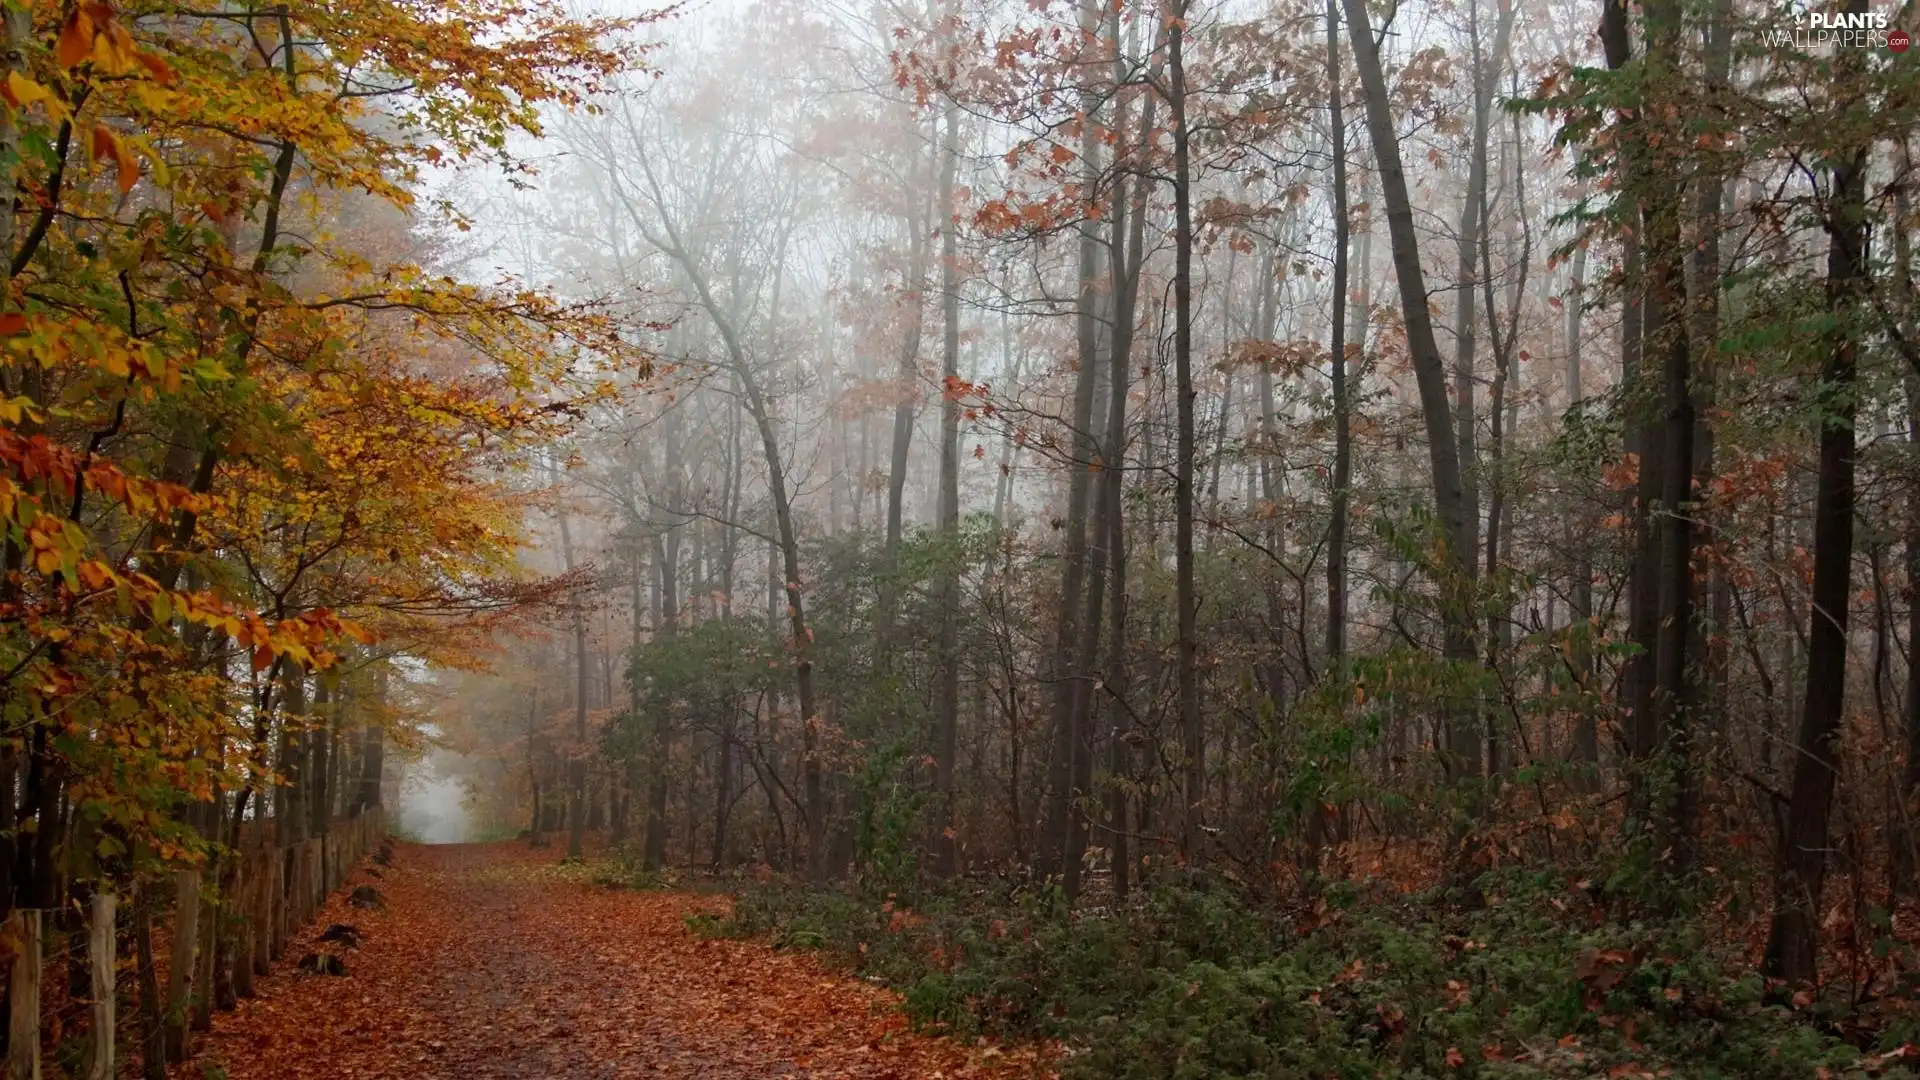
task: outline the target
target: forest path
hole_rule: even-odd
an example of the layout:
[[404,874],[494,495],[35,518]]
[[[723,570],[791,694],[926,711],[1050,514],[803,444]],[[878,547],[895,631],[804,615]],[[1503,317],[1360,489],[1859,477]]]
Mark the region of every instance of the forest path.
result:
[[[199,1080],[217,1063],[230,1080],[277,1080],[304,1077],[434,1080],[598,1080],[605,1078],[928,1078],[1032,1075],[1029,1054],[1000,1055],[909,1032],[887,992],[824,969],[815,958],[750,942],[700,939],[684,923],[691,912],[724,910],[724,898],[595,887],[583,866],[560,867],[558,851],[511,844],[397,847],[390,868],[355,870],[350,884],[373,883],[385,902],[377,910],[354,910],[337,894],[237,1013],[216,1016],[214,1031],[198,1038],[196,1058],[174,1074]],[[294,966],[328,923],[357,925],[362,943],[344,953],[345,977],[299,974]]]

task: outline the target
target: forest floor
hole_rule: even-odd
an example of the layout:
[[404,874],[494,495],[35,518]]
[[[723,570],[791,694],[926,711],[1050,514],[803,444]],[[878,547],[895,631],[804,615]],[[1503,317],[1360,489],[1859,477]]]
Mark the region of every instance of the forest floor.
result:
[[[396,847],[390,867],[359,867],[348,885],[373,884],[384,902],[377,910],[352,909],[343,888],[235,1014],[219,1014],[176,1077],[269,1080],[308,1077],[426,1080],[600,1080],[604,1078],[847,1078],[1024,1077],[1045,1075],[1042,1052],[967,1045],[910,1032],[889,992],[826,969],[814,957],[753,942],[703,939],[688,928],[689,914],[725,911],[725,897],[596,886],[590,865],[561,865],[558,851],[510,844]],[[339,951],[345,976],[300,974],[297,961],[315,949]],[[353,924],[362,938],[356,948],[316,942],[331,923]]]

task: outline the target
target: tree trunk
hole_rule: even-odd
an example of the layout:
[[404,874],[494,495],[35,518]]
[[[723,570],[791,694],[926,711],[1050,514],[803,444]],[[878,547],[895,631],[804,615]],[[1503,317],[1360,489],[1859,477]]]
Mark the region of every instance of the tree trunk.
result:
[[[1829,241],[1826,306],[1835,323],[1816,398],[1821,411],[1813,554],[1812,617],[1808,640],[1806,685],[1781,862],[1775,884],[1775,906],[1764,963],[1766,974],[1795,984],[1815,977],[1821,894],[1826,870],[1830,819],[1844,709],[1855,502],[1855,387],[1859,342],[1854,320],[1867,282],[1865,188],[1869,150],[1859,144],[1838,157],[1831,171],[1831,196],[1825,215]],[[1859,60],[1844,57],[1841,78],[1851,81],[1859,77]],[[1865,13],[1865,0],[1848,0],[1846,12]]]
[[276,843],[283,848],[293,846],[305,838],[308,818],[305,808],[306,787],[304,741],[309,738],[305,673],[297,665],[288,664],[283,675],[282,701],[278,755],[280,772],[285,782],[276,791],[275,823]]
[[[531,808],[528,829],[529,846],[538,847],[543,845],[544,811],[542,803],[542,787],[537,754],[537,734],[539,687],[537,681],[530,692],[526,731],[526,761],[530,791]],[[535,669],[537,675],[540,665],[536,662]]]
[[[1259,499],[1264,503],[1260,516],[1266,519],[1264,533],[1275,561],[1284,565],[1287,538],[1278,510],[1281,494],[1273,459],[1280,440],[1272,365],[1260,362],[1255,373],[1256,390],[1259,397],[1259,420],[1262,449],[1258,465]],[[1285,614],[1280,580],[1270,579],[1263,589],[1266,612],[1267,647],[1276,659],[1263,665],[1262,680],[1267,697],[1277,715],[1289,706],[1283,662]],[[1266,342],[1275,338],[1279,288],[1275,264],[1281,241],[1267,245],[1262,252],[1259,275],[1260,291],[1256,309],[1256,337]]]
[[[1899,787],[1898,831],[1892,847],[1895,895],[1911,896],[1915,889],[1915,874],[1920,871],[1920,830],[1915,827],[1915,795],[1920,792],[1920,478],[1920,373],[1907,372],[1904,382],[1909,427],[1905,511],[1904,559],[1908,585],[1908,661],[1904,703],[1904,740],[1906,749]],[[1907,229],[1897,228],[1893,230],[1894,276],[1898,296],[1902,335],[1910,341],[1914,339],[1915,309],[1912,239]],[[1904,139],[1899,149],[1904,180],[1894,187],[1894,220],[1907,221],[1912,211],[1909,184],[1913,174],[1910,148]]]
[[382,807],[382,784],[384,765],[384,726],[381,720],[387,693],[387,671],[383,666],[376,676],[374,708],[368,710],[368,719],[362,729],[362,743],[360,755],[361,771],[357,801],[359,812]]
[[[1052,658],[1053,699],[1051,703],[1052,736],[1046,774],[1047,800],[1033,866],[1037,876],[1048,878],[1063,871],[1073,816],[1074,755],[1083,738],[1074,727],[1076,690],[1089,673],[1074,668],[1085,599],[1090,466],[1100,453],[1094,426],[1099,307],[1102,293],[1099,270],[1100,241],[1096,222],[1084,219],[1079,225],[1076,323],[1077,367],[1072,425],[1073,451],[1068,467],[1068,505],[1063,553],[1061,601]],[[1091,191],[1099,174],[1098,126],[1090,117],[1083,127],[1081,157],[1084,180]],[[1090,37],[1099,27],[1099,6],[1082,1],[1082,30]],[[1090,115],[1095,107],[1095,95],[1089,90],[1084,97]]]
[[1470,2],[1468,15],[1472,65],[1473,111],[1467,182],[1458,226],[1454,318],[1455,355],[1453,373],[1459,462],[1462,473],[1467,528],[1464,535],[1470,559],[1477,556],[1477,521],[1480,481],[1477,475],[1476,350],[1477,281],[1481,247],[1484,242],[1490,115],[1495,72],[1500,69],[1512,21],[1512,7],[1507,3],[1501,14],[1490,64],[1481,52],[1478,2]]
[[715,807],[711,854],[709,865],[711,872],[717,874],[723,871],[727,863],[731,809],[735,798],[733,784],[736,767],[734,754],[736,741],[735,701],[723,701],[724,716],[720,725],[715,797]]
[[[1108,810],[1113,888],[1123,898],[1130,889],[1132,851],[1129,789],[1134,768],[1131,744],[1131,707],[1128,701],[1129,675],[1127,660],[1127,557],[1124,504],[1128,396],[1132,361],[1131,350],[1136,328],[1150,179],[1136,174],[1131,185],[1130,204],[1117,205],[1112,235],[1113,259],[1122,276],[1117,285],[1113,337],[1110,347],[1105,467],[1100,476],[1106,555],[1111,568],[1112,597],[1104,682],[1114,718],[1109,757],[1112,787]],[[1143,106],[1135,146],[1145,146],[1154,124],[1156,98],[1148,97]]]
[[[1636,763],[1627,821],[1628,833],[1645,839],[1670,872],[1684,872],[1690,860],[1692,783],[1686,723],[1692,705],[1687,657],[1692,608],[1691,521],[1685,508],[1691,500],[1695,406],[1691,381],[1680,207],[1658,188],[1665,181],[1647,168],[1642,160],[1665,134],[1655,121],[1665,115],[1652,100],[1621,121],[1625,189],[1639,219],[1638,232],[1627,241],[1645,273],[1641,338],[1624,357],[1623,382],[1631,402],[1638,387],[1642,419],[1629,449],[1639,453],[1635,522],[1636,542],[1628,631],[1639,652],[1629,660],[1623,679],[1631,711],[1627,746]],[[1663,3],[1647,5],[1649,88],[1663,95],[1680,75],[1673,67],[1679,28],[1677,7]],[[1602,38],[1609,66],[1618,70],[1631,62],[1630,34],[1624,4],[1610,0],[1603,11]],[[1659,384],[1639,375],[1650,348],[1661,358]]]
[[1331,297],[1329,361],[1335,445],[1331,482],[1330,517],[1327,547],[1327,581],[1326,646],[1330,667],[1337,667],[1345,656],[1348,508],[1352,461],[1350,399],[1348,387],[1346,310],[1348,302],[1350,212],[1348,202],[1347,152],[1339,46],[1338,0],[1326,0],[1326,67],[1329,87],[1331,180],[1334,238]]
[[[905,295],[914,305],[899,358],[890,461],[886,526],[875,625],[876,642],[890,642],[897,613],[899,588],[897,558],[903,535],[903,504],[919,388],[919,355],[925,317],[925,289],[931,232],[922,207],[916,206],[907,223],[911,243]],[[876,667],[884,670],[890,667],[893,650],[883,647],[875,650]],[[943,240],[952,232],[950,219],[939,225]],[[939,208],[942,214],[951,216],[950,199]],[[919,181],[921,162],[915,162],[914,179]],[[950,166],[943,166],[942,181],[948,179]]]
[[[577,859],[582,857],[586,820],[586,767],[588,751],[587,694],[589,679],[589,661],[587,652],[584,598],[576,595],[570,598],[575,676],[573,699],[575,718],[574,744],[568,757],[569,817],[567,858]],[[577,569],[568,513],[562,510],[557,515],[564,567],[569,576]],[[557,489],[560,482],[560,470],[557,462],[549,460],[548,467],[550,480]]]
[[[1694,785],[1689,732],[1695,698],[1688,654],[1693,635],[1692,488],[1697,407],[1694,396],[1686,314],[1688,305],[1680,205],[1649,193],[1647,224],[1650,341],[1662,355],[1662,442],[1660,510],[1653,527],[1659,550],[1658,629],[1654,703],[1660,757],[1659,783],[1672,785],[1672,792],[1654,816],[1656,842],[1670,873],[1682,874],[1691,868]],[[1679,30],[1677,9],[1665,3],[1646,6],[1649,23],[1648,63],[1661,75],[1670,73],[1671,53]]]
[[[648,542],[637,534],[633,540],[630,561],[629,600],[631,607],[631,649],[629,661],[637,655],[643,640],[649,576]],[[615,847],[625,846],[631,813],[631,801],[639,756],[629,749],[621,768],[619,795],[612,823]],[[627,675],[628,695],[628,725],[631,730],[638,732],[644,710],[641,679],[632,671]],[[637,506],[630,526],[637,531],[640,527]]]
[[[1004,529],[1006,522],[1006,507],[1013,490],[1013,481],[1019,457],[1020,443],[1013,432],[1009,431],[1005,438],[996,478],[992,519],[996,532]],[[1023,349],[1010,363],[1009,385],[1017,387],[1021,384],[1026,355]],[[1011,351],[1010,315],[1002,310],[1002,331],[1003,361]]]
[[[1628,415],[1624,449],[1638,464],[1630,517],[1633,548],[1628,589],[1628,638],[1635,650],[1624,663],[1621,676],[1622,698],[1627,707],[1626,750],[1633,763],[1625,831],[1657,846],[1666,832],[1667,806],[1660,805],[1659,789],[1672,790],[1659,775],[1667,758],[1660,693],[1663,520],[1655,513],[1667,480],[1666,454],[1672,442],[1665,423],[1667,379],[1656,385],[1643,372],[1649,349],[1657,350],[1685,329],[1675,321],[1672,236],[1666,234],[1674,216],[1662,209],[1657,183],[1642,160],[1649,136],[1641,131],[1648,122],[1645,108],[1623,114],[1616,126],[1622,151],[1620,170],[1630,205],[1623,263],[1627,285],[1622,322],[1622,392]],[[1608,68],[1618,71],[1633,62],[1628,5],[1622,0],[1604,0],[1600,33]],[[1661,63],[1671,48],[1671,7],[1662,3],[1647,13],[1650,26],[1658,26]]]
[[[653,703],[654,722],[651,737],[648,813],[643,846],[643,868],[652,872],[665,866],[668,839],[669,753],[672,701],[658,700]],[[677,637],[681,600],[679,585],[680,539],[678,528],[670,527],[655,538],[654,560],[658,568],[657,610],[654,617],[661,642],[670,642]],[[666,449],[670,512],[678,513],[679,505],[681,454],[678,422],[670,421],[667,425]]]
[[[1587,793],[1598,790],[1599,733],[1597,703],[1589,698],[1594,662],[1592,646],[1593,586],[1594,568],[1588,531],[1570,518],[1566,540],[1574,553],[1569,593],[1573,674],[1583,692],[1576,713],[1570,756],[1575,769],[1573,781],[1577,789]],[[1576,247],[1571,260],[1568,285],[1563,302],[1567,353],[1565,379],[1568,409],[1580,407],[1584,400],[1582,360],[1585,276],[1587,246]]]
[[[1458,663],[1475,661],[1472,597],[1476,558],[1470,539],[1469,510],[1462,482],[1460,462],[1446,386],[1447,373],[1436,342],[1419,255],[1412,207],[1387,89],[1364,0],[1343,0],[1356,67],[1365,94],[1368,126],[1387,214],[1390,242],[1406,334],[1426,428],[1436,513],[1445,531],[1445,551],[1439,566],[1446,658]],[[1444,761],[1449,779],[1465,785],[1480,774],[1478,729],[1457,705],[1449,705]],[[1465,846],[1455,843],[1456,863],[1464,857]]]
[[1168,32],[1169,102],[1173,135],[1175,230],[1175,267],[1173,285],[1175,315],[1174,344],[1176,427],[1175,498],[1178,716],[1182,740],[1182,854],[1191,861],[1203,857],[1204,737],[1200,708],[1194,546],[1195,391],[1192,366],[1192,270],[1193,238],[1190,145],[1184,48],[1188,1],[1176,0]]
[[311,736],[311,775],[308,779],[310,794],[307,807],[309,836],[325,837],[331,819],[330,775],[334,766],[330,752],[337,711],[334,690],[334,679],[330,674],[315,678],[313,702],[314,727]]
[[[943,163],[940,187],[941,272],[943,308],[943,386],[939,456],[940,462],[938,528],[951,545],[959,531],[958,481],[960,402],[951,388],[959,381],[959,292],[954,197],[958,147],[958,107],[950,102],[946,109]],[[944,554],[936,590],[940,624],[939,671],[934,746],[935,770],[934,873],[949,878],[958,868],[955,809],[953,785],[958,733],[959,687],[959,566],[952,550]]]
[[[1696,180],[1687,247],[1687,291],[1690,313],[1688,334],[1692,351],[1695,415],[1691,487],[1706,501],[1713,489],[1716,447],[1717,354],[1720,325],[1722,207],[1731,188],[1725,175],[1710,169]],[[1713,528],[1698,526],[1692,530],[1692,563],[1709,569],[1695,602],[1705,601],[1707,618],[1692,619],[1689,652],[1701,669],[1694,694],[1699,725],[1718,735],[1726,729],[1728,587],[1721,561],[1712,557],[1711,547],[1720,539]],[[1731,78],[1733,19],[1731,0],[1713,0],[1705,25],[1704,67],[1709,101],[1725,95]],[[1695,521],[1722,520],[1720,513],[1695,511]]]

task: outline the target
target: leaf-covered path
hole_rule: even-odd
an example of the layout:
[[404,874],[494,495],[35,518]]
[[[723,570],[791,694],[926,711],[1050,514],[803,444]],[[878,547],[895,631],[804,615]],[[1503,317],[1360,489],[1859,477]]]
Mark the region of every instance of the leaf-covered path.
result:
[[[353,879],[379,888],[384,907],[355,911],[338,895],[239,1013],[220,1016],[181,1075],[198,1078],[209,1063],[221,1066],[231,1080],[281,1080],[298,1077],[434,1080],[595,1080],[599,1078],[852,1078],[1007,1077],[1035,1075],[1029,1054],[1003,1054],[909,1033],[886,992],[823,969],[813,957],[746,942],[701,939],[687,930],[685,915],[724,901],[678,893],[612,890],[588,884],[579,868],[559,868],[554,852],[505,845],[401,846],[377,881],[358,870]],[[329,922],[353,923],[363,935],[359,947],[345,951],[346,977],[297,974],[293,966]]]

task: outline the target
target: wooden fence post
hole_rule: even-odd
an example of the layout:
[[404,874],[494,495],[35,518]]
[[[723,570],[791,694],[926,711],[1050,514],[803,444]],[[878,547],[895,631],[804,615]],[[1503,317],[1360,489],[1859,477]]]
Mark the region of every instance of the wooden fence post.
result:
[[289,940],[305,920],[305,850],[304,841],[292,845],[284,852],[285,868],[283,873],[288,886],[284,900],[285,916],[285,935]]
[[303,880],[303,907],[300,925],[304,926],[312,921],[318,906],[321,883],[319,879],[318,858],[321,841],[316,837],[305,842],[302,852]]
[[176,906],[164,1023],[166,1060],[171,1064],[183,1063],[188,1055],[189,997],[197,967],[196,952],[200,926],[200,872],[196,869],[175,872]]
[[272,959],[272,895],[273,859],[271,849],[263,848],[254,855],[255,891],[254,899],[256,918],[252,927],[253,941],[252,961],[254,974],[258,976],[269,973]]
[[275,848],[270,851],[268,869],[270,889],[271,926],[269,949],[269,962],[278,959],[284,952],[287,935],[288,909],[290,905],[290,891],[287,886],[291,861],[289,855],[291,848]]
[[138,990],[141,1075],[148,1080],[166,1080],[167,1069],[164,1058],[164,1024],[160,1006],[162,1001],[152,941],[152,913],[154,885],[142,883],[136,878],[129,900],[133,910],[133,932],[136,954],[136,973]]
[[211,1031],[216,986],[216,961],[221,950],[222,916],[226,898],[223,893],[222,872],[217,855],[208,859],[206,878],[210,883],[214,899],[200,903],[198,946],[190,988],[190,1030],[200,1032]]
[[9,920],[9,936],[17,943],[19,951],[14,958],[10,974],[9,989],[11,1004],[7,1066],[9,1080],[41,1080],[40,1039],[40,1017],[42,962],[42,913],[36,910],[17,910]]
[[93,893],[90,927],[89,954],[93,998],[90,1007],[91,1059],[87,1075],[88,1080],[114,1080],[116,1051],[116,925],[117,895],[103,886]]
[[238,920],[233,948],[231,976],[235,997],[241,999],[254,997],[253,981],[258,926],[256,897],[258,860],[248,855],[241,855],[236,858],[234,910]]
[[295,901],[293,907],[295,917],[289,928],[289,937],[309,921],[311,912],[311,841],[302,841],[293,852],[295,868]]

